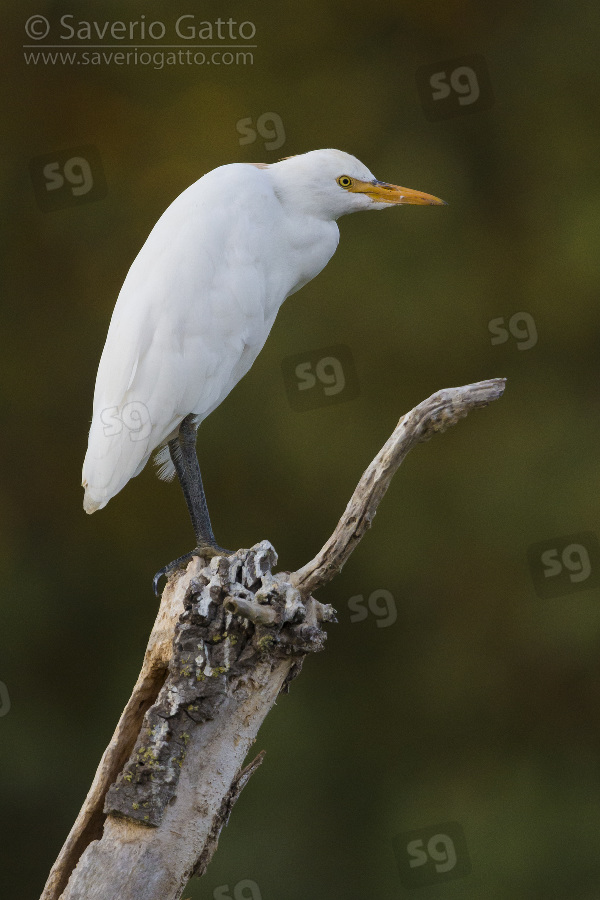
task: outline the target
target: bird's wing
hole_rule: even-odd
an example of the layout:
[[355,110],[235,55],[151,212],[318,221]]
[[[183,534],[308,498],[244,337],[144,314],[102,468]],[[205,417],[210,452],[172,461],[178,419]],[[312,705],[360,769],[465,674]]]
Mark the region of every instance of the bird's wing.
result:
[[239,164],[218,168],[184,191],[158,221],[128,273],[115,307],[97,374],[92,423],[83,471],[86,511],[102,508],[146,463],[153,450],[175,434],[182,419],[192,412],[200,419],[217,406],[252,363],[266,339],[277,310],[295,278],[281,262],[281,209],[266,173],[251,166]]

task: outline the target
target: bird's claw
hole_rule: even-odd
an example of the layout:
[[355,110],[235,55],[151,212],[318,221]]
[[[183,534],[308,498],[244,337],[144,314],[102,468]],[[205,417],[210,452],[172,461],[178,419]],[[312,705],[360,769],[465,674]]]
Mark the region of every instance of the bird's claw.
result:
[[168,564],[156,573],[153,579],[153,589],[156,597],[160,598],[159,584],[160,580],[164,575],[168,579],[175,571],[183,569],[192,558],[197,557],[207,560],[217,556],[231,556],[234,552],[221,547],[215,544],[199,546]]

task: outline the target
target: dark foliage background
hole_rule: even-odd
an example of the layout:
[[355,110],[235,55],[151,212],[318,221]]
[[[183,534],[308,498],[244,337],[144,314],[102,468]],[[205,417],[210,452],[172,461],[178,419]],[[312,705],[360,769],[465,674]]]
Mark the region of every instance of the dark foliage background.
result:
[[[320,595],[340,612],[325,654],[313,659],[268,720],[256,744],[268,757],[239,802],[205,880],[189,885],[185,897],[281,898],[394,898],[405,894],[393,851],[404,832],[458,822],[465,834],[472,874],[409,892],[423,898],[590,900],[598,896],[600,873],[600,667],[599,561],[589,538],[590,574],[580,583],[559,575],[558,597],[537,595],[527,549],[545,540],[562,552],[572,534],[597,531],[600,427],[598,386],[600,177],[598,166],[598,4],[461,0],[274,3],[46,2],[4,3],[2,191],[5,211],[2,244],[0,514],[3,599],[0,630],[0,680],[5,687],[0,720],[0,819],[3,895],[36,898],[81,803],[136,676],[156,607],[149,584],[154,570],[189,548],[192,534],[178,487],[157,482],[150,467],[95,517],[83,515],[80,482],[96,369],[113,305],[127,269],[160,213],[191,182],[222,162],[273,160],[318,147],[336,146],[359,156],[380,178],[431,192],[449,201],[447,209],[417,207],[341,219],[341,248],[322,275],[285,304],[254,368],[202,427],[198,446],[216,534],[229,547],[271,539],[286,569],[305,563],[329,535],[359,476],[403,413],[439,388],[501,375],[509,377],[506,398],[416,451],[399,472],[371,531],[340,577]],[[22,48],[28,16],[45,15],[55,28],[64,13],[90,21],[147,19],[173,24],[180,15],[254,22],[254,65],[163,67],[25,65]],[[298,413],[288,402],[281,366],[286,357],[340,344],[350,347],[360,387],[357,398]],[[98,148],[106,180],[107,196],[47,213],[37,203],[29,167],[38,157],[88,145]],[[476,54],[484,57],[493,89],[493,103],[474,103],[446,119],[427,119],[417,88],[417,69]],[[263,137],[241,146],[237,122],[269,112],[281,118],[286,141],[274,151]],[[350,598],[387,590],[397,619],[373,613],[354,622]],[[494,345],[488,322],[526,312],[513,327],[526,334]]]

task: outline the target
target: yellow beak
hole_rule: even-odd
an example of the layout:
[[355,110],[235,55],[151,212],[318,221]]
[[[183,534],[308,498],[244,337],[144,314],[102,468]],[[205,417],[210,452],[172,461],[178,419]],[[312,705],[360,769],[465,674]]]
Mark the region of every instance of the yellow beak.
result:
[[349,192],[364,193],[374,201],[398,205],[402,204],[425,205],[447,205],[446,202],[432,195],[415,190],[379,181],[365,182],[355,180],[352,186],[348,188]]

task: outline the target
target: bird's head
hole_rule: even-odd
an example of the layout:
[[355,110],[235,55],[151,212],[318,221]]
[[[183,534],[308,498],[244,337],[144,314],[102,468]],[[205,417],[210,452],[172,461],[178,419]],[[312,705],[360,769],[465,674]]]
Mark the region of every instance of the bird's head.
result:
[[283,201],[289,200],[294,206],[318,217],[334,220],[343,215],[360,210],[379,209],[406,204],[429,205],[446,205],[443,200],[423,192],[380,181],[354,156],[335,149],[322,149],[283,159],[269,167],[276,189]]

